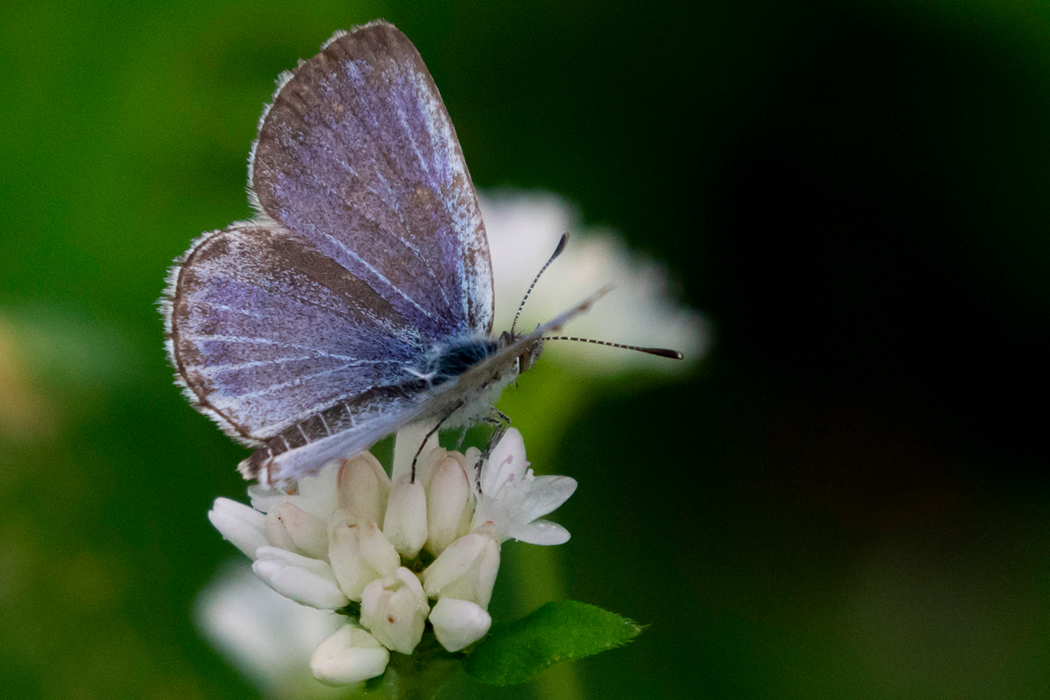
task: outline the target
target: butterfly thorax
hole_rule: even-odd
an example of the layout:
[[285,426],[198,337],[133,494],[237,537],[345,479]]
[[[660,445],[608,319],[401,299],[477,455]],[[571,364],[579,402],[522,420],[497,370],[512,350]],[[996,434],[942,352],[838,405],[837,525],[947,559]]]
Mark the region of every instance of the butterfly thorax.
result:
[[498,343],[487,338],[471,338],[464,341],[451,344],[443,344],[435,346],[430,353],[425,371],[421,372],[412,371],[413,374],[418,374],[421,378],[426,379],[431,386],[437,386],[461,375],[497,351],[500,347]]

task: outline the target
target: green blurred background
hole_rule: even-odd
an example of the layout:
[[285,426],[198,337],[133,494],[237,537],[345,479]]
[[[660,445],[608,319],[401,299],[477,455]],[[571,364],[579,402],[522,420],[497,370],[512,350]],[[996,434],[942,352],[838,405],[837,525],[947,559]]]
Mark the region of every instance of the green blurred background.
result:
[[[578,203],[587,221],[620,229],[635,248],[669,264],[689,303],[705,312],[719,330],[714,351],[685,381],[578,380],[543,364],[511,400],[537,470],[575,476],[582,487],[556,517],[574,534],[571,542],[542,558],[509,544],[498,590],[500,611],[527,609],[530,577],[650,625],[637,642],[500,695],[464,679],[448,697],[1050,698],[1050,483],[1047,454],[1048,341],[1050,333],[1050,2],[731,2],[688,4],[589,2],[117,2],[67,2],[3,4],[0,16],[0,695],[21,698],[254,698],[258,692],[200,638],[191,620],[195,594],[235,554],[204,517],[215,496],[242,497],[244,486],[233,467],[244,454],[187,405],[170,381],[155,302],[167,267],[198,233],[250,215],[244,192],[246,154],[277,73],[312,55],[334,29],[385,16],[412,37],[440,86],[477,185],[548,188]],[[543,401],[572,401],[579,411],[569,426],[544,422]]]

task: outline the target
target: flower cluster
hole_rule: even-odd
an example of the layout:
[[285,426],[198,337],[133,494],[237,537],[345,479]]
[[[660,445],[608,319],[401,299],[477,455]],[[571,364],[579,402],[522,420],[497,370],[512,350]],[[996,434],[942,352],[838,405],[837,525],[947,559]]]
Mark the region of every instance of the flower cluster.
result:
[[459,651],[485,636],[492,622],[487,610],[500,563],[500,544],[509,538],[543,545],[564,544],[570,534],[556,523],[539,519],[565,502],[576,489],[576,480],[561,476],[535,476],[526,460],[522,436],[510,428],[483,462],[479,451],[451,452],[428,443],[420,455],[413,480],[410,457],[424,437],[421,426],[411,426],[398,434],[391,476],[369,452],[329,464],[315,475],[281,489],[249,487],[251,506],[223,498],[217,499],[208,517],[221,534],[252,559],[255,574],[277,592],[308,607],[346,612],[352,619],[316,647],[310,664],[316,678],[330,684],[349,684],[383,674],[393,651],[410,655],[422,639],[428,621],[438,642],[449,652]]

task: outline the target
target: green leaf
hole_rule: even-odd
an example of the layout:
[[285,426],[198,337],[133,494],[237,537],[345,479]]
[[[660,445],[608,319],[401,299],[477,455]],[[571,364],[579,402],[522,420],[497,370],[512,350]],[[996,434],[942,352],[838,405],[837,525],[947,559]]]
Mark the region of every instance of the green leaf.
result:
[[495,685],[509,685],[527,681],[558,661],[581,658],[624,645],[640,633],[643,628],[634,622],[595,606],[574,601],[549,602],[523,619],[494,626],[488,637],[464,660],[464,667],[468,674],[480,681]]

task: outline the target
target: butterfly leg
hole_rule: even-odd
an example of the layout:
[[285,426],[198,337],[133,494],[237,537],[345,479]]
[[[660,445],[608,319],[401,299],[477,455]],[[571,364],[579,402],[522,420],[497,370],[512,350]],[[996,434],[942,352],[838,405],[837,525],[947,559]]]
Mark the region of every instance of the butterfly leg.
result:
[[503,425],[504,431],[511,426],[511,418],[504,413],[494,406],[493,405],[492,410],[496,415]]
[[450,418],[453,413],[464,405],[465,401],[461,400],[454,405],[426,435],[422,441],[413,458],[411,466],[411,473],[410,482],[415,482],[417,461],[421,454],[423,448],[431,438],[436,434],[443,424]]
[[487,447],[482,453],[475,465],[475,486],[478,494],[482,494],[481,479],[481,470],[483,462],[489,457],[494,447],[502,438],[511,425],[510,417],[494,406],[490,408],[496,415],[496,417],[486,417],[485,422],[496,426],[496,429],[490,438]]
[[465,425],[461,430],[460,434],[457,441],[455,451],[461,451],[462,446],[469,428],[470,427]]

